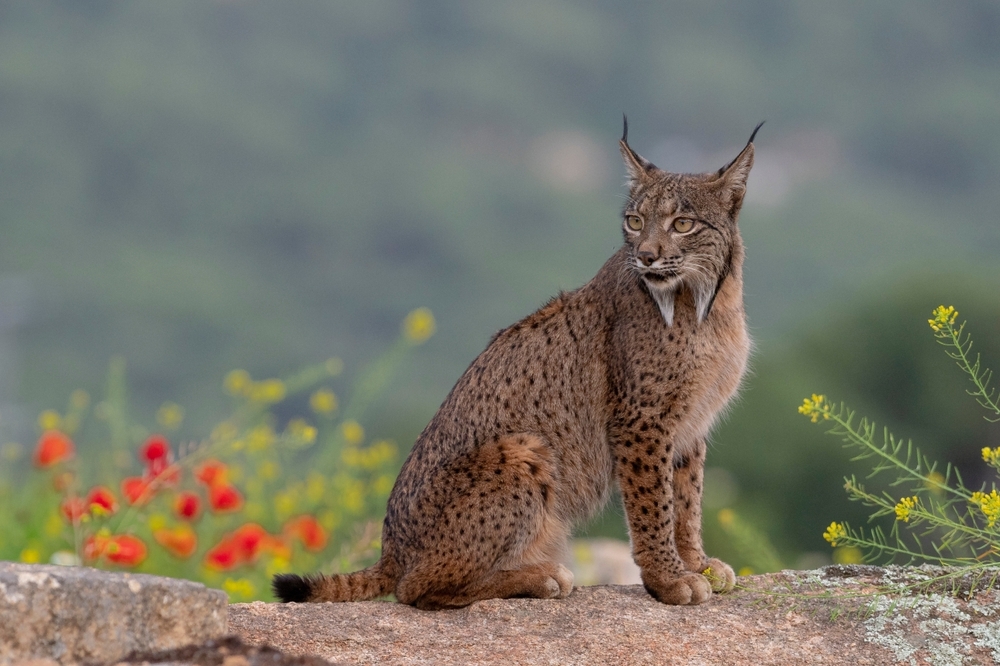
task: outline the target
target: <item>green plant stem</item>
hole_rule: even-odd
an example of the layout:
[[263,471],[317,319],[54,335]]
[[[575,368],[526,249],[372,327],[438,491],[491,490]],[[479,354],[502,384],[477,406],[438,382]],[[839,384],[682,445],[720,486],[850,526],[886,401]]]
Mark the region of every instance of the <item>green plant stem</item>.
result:
[[976,392],[968,392],[979,400],[980,405],[1000,416],[1000,404],[992,397],[993,393],[989,390],[988,381],[982,378],[988,376],[988,370],[981,375],[979,373],[980,361],[978,353],[975,364],[970,363],[967,352],[971,347],[971,338],[968,345],[962,346],[961,337],[965,325],[964,321],[957,330],[952,324],[947,324],[948,338],[941,338],[949,341],[941,343],[955,348],[958,352],[950,352],[949,355],[956,360],[959,366],[970,378],[976,387]]
[[[965,500],[971,499],[971,495],[964,488],[958,489],[927,475],[921,474],[918,469],[913,469],[887,449],[887,444],[882,447],[876,446],[872,440],[872,434],[874,430],[874,423],[868,426],[866,420],[862,419],[858,428],[865,431],[863,436],[852,427],[851,421],[854,413],[849,413],[846,421],[841,415],[843,408],[840,413],[832,411],[828,412],[831,419],[843,429],[839,433],[836,427],[829,431],[833,434],[847,435],[849,441],[870,451],[881,458],[892,466],[896,467],[929,486],[933,486],[941,490],[946,491]],[[920,454],[918,450],[918,466]]]

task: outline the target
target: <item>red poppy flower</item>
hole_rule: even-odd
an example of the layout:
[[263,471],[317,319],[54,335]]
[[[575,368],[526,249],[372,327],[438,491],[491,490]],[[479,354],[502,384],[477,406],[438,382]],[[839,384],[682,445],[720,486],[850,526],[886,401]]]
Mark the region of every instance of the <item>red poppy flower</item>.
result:
[[[96,486],[90,490],[86,500],[86,508],[92,512],[102,512],[108,515],[114,514],[118,508],[117,501],[111,490],[104,486]],[[94,507],[99,507],[96,511]]]
[[139,451],[139,458],[146,464],[148,476],[156,477],[165,471],[171,462],[172,454],[168,440],[161,435],[152,435],[146,441]]
[[136,566],[146,559],[147,549],[143,541],[132,535],[124,534],[111,537],[108,544],[105,548],[103,554],[107,560],[115,564],[128,567]]
[[127,534],[108,536],[98,534],[87,538],[84,543],[84,557],[88,560],[92,561],[101,557],[114,564],[127,567],[136,566],[146,559],[147,551],[144,542],[132,535]]
[[231,534],[230,538],[237,549],[239,555],[243,561],[249,561],[254,559],[258,554],[260,550],[269,540],[270,536],[264,528],[255,523],[247,523],[240,527]]
[[242,563],[242,561],[236,544],[230,538],[225,538],[206,553],[205,560],[205,565],[213,569],[225,571],[233,568]]
[[60,511],[65,518],[72,523],[78,522],[82,516],[86,513],[89,505],[83,498],[77,497],[68,497],[60,504]]
[[182,559],[190,557],[196,549],[197,545],[197,537],[195,533],[188,524],[183,524],[171,529],[162,528],[154,531],[153,535],[155,540],[169,552],[173,555]]
[[286,545],[280,538],[270,534],[262,527],[255,523],[246,523],[222,538],[217,545],[209,550],[205,557],[205,563],[208,567],[219,570],[228,570],[240,565],[251,562],[262,552],[267,551],[286,557],[291,556]]
[[218,460],[210,459],[195,469],[195,476],[197,480],[210,487],[226,484],[226,465]]
[[231,512],[238,511],[243,505],[244,500],[242,494],[234,486],[226,485],[216,485],[209,488],[209,503],[214,512]]
[[72,440],[65,434],[57,430],[48,430],[43,433],[38,442],[34,457],[35,464],[39,467],[48,467],[69,459],[73,457],[75,452]]
[[313,516],[309,515],[303,515],[294,518],[288,521],[283,528],[283,532],[288,535],[293,536],[299,539],[307,550],[312,551],[319,551],[323,549],[327,542],[327,535],[323,528]]
[[181,518],[187,520],[195,520],[200,513],[201,507],[201,501],[198,495],[192,492],[184,491],[179,494],[174,504],[175,513]]
[[121,491],[126,500],[130,505],[134,505],[138,503],[144,503],[150,499],[152,495],[149,482],[145,479],[138,477],[126,477],[121,483]]

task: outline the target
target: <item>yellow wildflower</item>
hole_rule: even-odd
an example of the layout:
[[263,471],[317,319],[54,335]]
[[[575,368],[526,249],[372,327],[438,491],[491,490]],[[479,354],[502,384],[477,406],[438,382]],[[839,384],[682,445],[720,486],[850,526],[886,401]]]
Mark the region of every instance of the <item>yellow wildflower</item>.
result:
[[905,522],[909,521],[911,511],[917,507],[918,503],[918,499],[915,495],[911,497],[904,497],[896,504],[894,508],[897,520]]
[[845,527],[843,524],[833,521],[823,534],[824,539],[836,547],[840,541],[847,537],[847,532]]
[[957,319],[958,313],[952,305],[947,307],[940,305],[932,312],[933,318],[927,321],[934,332],[939,332],[944,328],[952,327]]
[[309,424],[304,420],[300,418],[290,420],[286,429],[289,435],[307,444],[311,444],[315,441],[317,434],[317,429]]
[[931,491],[936,495],[941,495],[943,491],[941,487],[945,480],[945,477],[940,472],[932,471],[927,476],[927,480],[924,481],[924,487]]
[[251,375],[246,371],[239,368],[228,373],[224,379],[224,387],[226,391],[232,395],[243,395],[252,383]]
[[1000,447],[992,449],[985,447],[982,450],[982,458],[988,463],[995,466],[1000,466]]
[[61,415],[53,409],[42,411],[38,418],[38,424],[40,429],[44,431],[49,430],[60,430],[63,424]]
[[39,550],[29,547],[22,550],[19,556],[19,560],[24,563],[31,564],[38,564],[41,560],[41,554]]
[[62,518],[57,514],[50,514],[46,520],[44,526],[44,531],[47,536],[59,536],[63,531],[64,524]]
[[266,449],[273,443],[275,436],[274,432],[270,425],[266,424],[261,424],[253,428],[248,435],[248,447],[250,451],[260,451]]
[[362,513],[365,507],[365,498],[364,487],[361,481],[351,479],[347,484],[341,495],[341,504],[346,511],[356,515]]
[[337,398],[333,391],[325,387],[317,390],[310,396],[310,406],[313,411],[318,414],[328,415],[336,411],[338,404]]
[[389,494],[392,489],[395,480],[393,476],[388,474],[384,474],[376,478],[372,485],[372,489],[375,494],[379,496],[385,496]]
[[228,577],[223,583],[223,588],[229,595],[231,599],[248,600],[252,598],[256,592],[256,588],[252,582],[246,578],[233,579]]
[[268,379],[253,383],[245,390],[251,401],[264,404],[281,402],[287,396],[287,389],[283,381],[276,379]]
[[343,422],[341,426],[341,431],[347,443],[351,445],[356,445],[362,442],[365,434],[364,429],[356,420],[350,419]]
[[743,576],[749,576],[754,574],[754,569],[748,566],[744,566],[739,570],[737,575],[742,577]]
[[156,415],[156,420],[159,425],[168,430],[173,430],[179,427],[183,421],[184,417],[184,409],[178,404],[171,402],[166,402],[158,408]]
[[730,509],[726,508],[718,511],[717,519],[721,526],[725,527],[729,527],[735,522],[735,513]]
[[167,517],[163,514],[157,513],[150,516],[147,521],[151,531],[156,531],[165,528],[168,523]]
[[405,339],[412,344],[420,344],[424,342],[434,334],[436,327],[436,323],[431,310],[425,307],[421,307],[410,312],[406,317],[403,322],[402,328]]
[[977,491],[973,493],[971,499],[974,504],[977,504],[983,514],[987,519],[988,523],[988,527],[992,528],[1000,516],[1000,495],[998,495],[997,490],[993,489],[989,494]]
[[281,492],[276,495],[274,502],[275,510],[278,515],[279,519],[284,519],[291,515],[296,509],[296,498],[294,492],[290,491]]
[[814,424],[821,418],[825,420],[830,419],[830,406],[823,395],[814,394],[809,398],[804,399],[803,404],[798,407],[798,412],[809,417]]
[[863,553],[859,548],[851,546],[840,547],[835,548],[833,554],[833,559],[836,564],[857,564],[863,562]]

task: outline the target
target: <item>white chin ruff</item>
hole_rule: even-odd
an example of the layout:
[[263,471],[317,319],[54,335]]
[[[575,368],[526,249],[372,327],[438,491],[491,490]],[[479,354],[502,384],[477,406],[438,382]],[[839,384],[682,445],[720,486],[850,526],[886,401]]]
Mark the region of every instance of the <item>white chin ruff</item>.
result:
[[669,328],[673,323],[675,299],[679,285],[672,281],[667,286],[662,286],[651,283],[647,280],[644,280],[654,300],[657,304],[664,321]]
[[[657,305],[667,326],[671,327],[673,323],[676,297],[682,285],[680,279],[672,280],[662,285],[656,284],[644,279],[645,284]],[[696,283],[687,285],[694,297],[697,321],[701,323],[707,315],[714,296],[714,291],[709,284]]]

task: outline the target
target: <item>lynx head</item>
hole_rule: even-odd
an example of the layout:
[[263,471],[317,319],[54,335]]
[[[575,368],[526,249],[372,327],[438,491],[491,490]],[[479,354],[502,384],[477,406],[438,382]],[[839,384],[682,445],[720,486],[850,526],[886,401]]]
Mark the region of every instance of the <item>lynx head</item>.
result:
[[656,302],[667,325],[672,326],[675,296],[683,288],[690,290],[695,302],[698,321],[703,321],[709,314],[716,296],[731,269],[734,256],[742,248],[737,221],[754,155],[753,140],[762,123],[755,129],[746,146],[733,161],[717,171],[703,174],[676,174],[663,171],[633,151],[627,142],[627,118],[620,147],[627,171],[629,194],[623,213],[623,227],[629,266],[638,273]]

